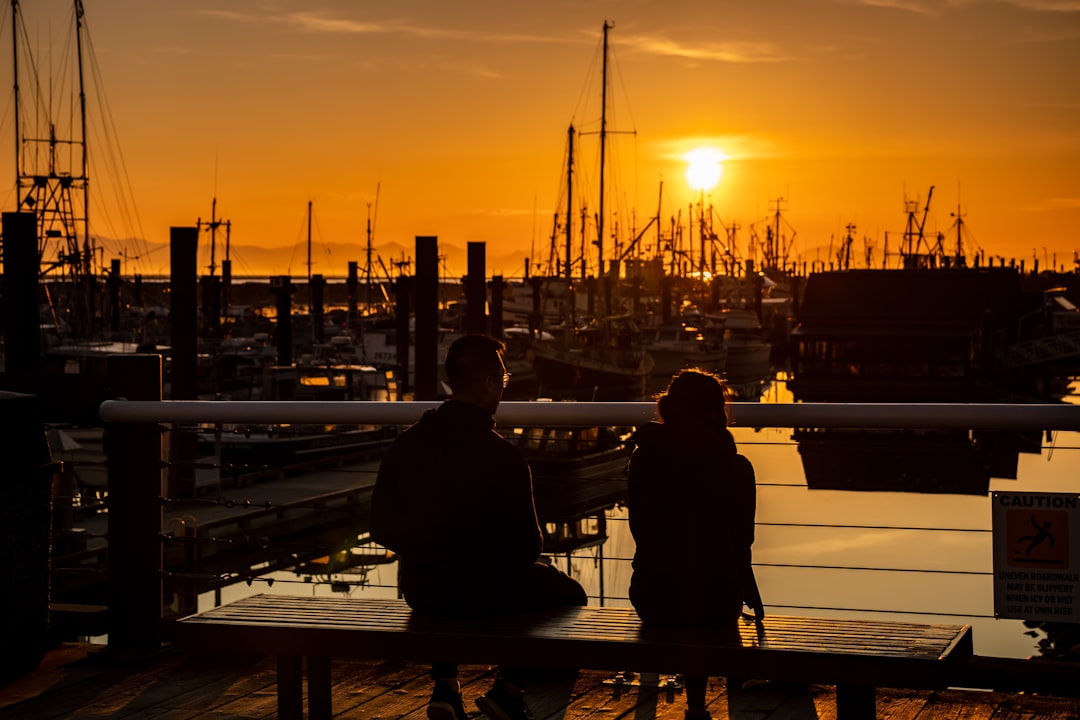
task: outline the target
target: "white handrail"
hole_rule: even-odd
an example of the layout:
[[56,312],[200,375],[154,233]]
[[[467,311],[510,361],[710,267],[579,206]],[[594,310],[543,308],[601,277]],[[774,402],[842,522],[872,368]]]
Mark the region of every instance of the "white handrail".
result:
[[[1056,404],[836,403],[738,403],[732,403],[732,417],[736,426],[751,427],[968,429],[973,430],[1080,430],[1080,405]],[[425,410],[437,406],[439,402],[305,401],[143,401],[109,400],[102,403],[98,413],[106,423],[162,422],[171,423],[288,423],[409,424],[416,421]],[[654,418],[656,405],[651,402],[547,402],[507,401],[500,404],[495,418],[503,426],[641,425]]]

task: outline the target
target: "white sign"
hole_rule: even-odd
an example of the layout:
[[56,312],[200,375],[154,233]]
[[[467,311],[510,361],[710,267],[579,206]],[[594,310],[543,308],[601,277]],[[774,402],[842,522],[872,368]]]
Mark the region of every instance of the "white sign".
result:
[[1040,493],[997,491],[992,493],[992,520],[994,563],[994,604],[996,617],[1061,622],[1080,622],[1080,495],[1060,493]]

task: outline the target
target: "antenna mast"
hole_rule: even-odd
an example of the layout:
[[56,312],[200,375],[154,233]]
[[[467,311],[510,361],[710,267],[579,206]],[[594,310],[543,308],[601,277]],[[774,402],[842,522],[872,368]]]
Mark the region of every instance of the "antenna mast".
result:
[[603,278],[605,274],[604,259],[605,165],[607,129],[607,87],[608,65],[608,30],[614,26],[605,20],[603,27],[603,36],[601,117],[600,136],[600,166],[599,189],[599,211],[597,223],[598,277]]
[[572,279],[571,263],[572,259],[572,254],[573,186],[574,129],[571,123],[568,130],[567,182],[566,226],[565,231],[566,242],[565,247],[565,262],[564,267],[566,278],[568,282]]
[[[16,187],[18,205],[36,214],[38,230],[38,251],[41,262],[40,271],[43,275],[58,267],[67,275],[76,298],[70,305],[73,313],[74,327],[92,333],[93,265],[96,249],[90,237],[89,224],[89,183],[86,104],[84,87],[82,41],[84,9],[81,0],[74,0],[76,31],[80,129],[81,137],[77,140],[57,139],[55,122],[48,116],[47,136],[43,128],[34,128],[33,137],[24,137],[21,121],[22,108],[18,74],[20,16],[18,0],[12,0],[13,49],[16,170]],[[63,145],[78,145],[80,152],[78,160],[65,165],[57,147]],[[47,146],[47,153],[27,155],[23,146],[30,143]],[[74,192],[82,192],[82,203],[77,206],[73,197]],[[56,245],[54,254],[48,253],[50,243]],[[80,224],[83,236],[80,241],[78,228]],[[26,167],[28,160],[34,167]]]
[[378,182],[374,204],[374,215],[372,215],[372,208],[370,202],[368,206],[366,260],[366,266],[365,270],[366,280],[366,311],[370,314],[371,296],[372,262],[374,232],[377,219],[378,206],[381,187],[381,182]]

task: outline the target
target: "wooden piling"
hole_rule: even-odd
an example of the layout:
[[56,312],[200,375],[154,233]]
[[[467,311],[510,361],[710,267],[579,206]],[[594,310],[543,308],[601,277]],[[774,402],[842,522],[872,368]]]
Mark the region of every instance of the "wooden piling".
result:
[[467,247],[467,274],[465,280],[465,292],[466,312],[464,329],[466,333],[487,333],[486,302],[486,245],[482,242],[468,242]]
[[414,354],[415,376],[415,396],[417,400],[437,400],[438,362],[438,255],[437,236],[416,236],[416,265],[415,350]]
[[[159,627],[162,609],[162,552],[161,537],[163,512],[161,502],[163,486],[161,433],[158,425],[151,423],[111,423],[106,426],[105,440],[109,490],[108,598],[110,623],[109,632],[109,649],[125,655],[139,655],[156,651],[160,646]],[[161,356],[154,354],[111,355],[108,360],[108,380],[111,395],[118,398],[158,401],[162,400],[162,373]]]

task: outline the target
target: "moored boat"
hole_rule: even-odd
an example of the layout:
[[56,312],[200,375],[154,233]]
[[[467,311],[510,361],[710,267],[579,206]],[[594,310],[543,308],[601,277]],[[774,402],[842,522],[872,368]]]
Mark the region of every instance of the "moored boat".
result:
[[761,322],[758,317],[751,309],[723,308],[719,314],[706,316],[706,323],[713,321],[722,329],[726,354],[724,374],[727,381],[732,388],[742,388],[759,385],[771,374],[770,358],[772,346],[763,339]]
[[721,375],[726,368],[727,350],[721,334],[704,329],[694,324],[683,323],[679,324],[671,323],[647,328],[642,332],[645,349],[654,360],[653,377],[668,380],[684,368],[697,368]]
[[640,331],[630,317],[608,317],[596,323],[573,331],[568,342],[537,343],[533,346],[532,355],[540,397],[584,401],[632,401],[644,399],[648,392],[648,380],[653,371],[654,361],[642,346]]

